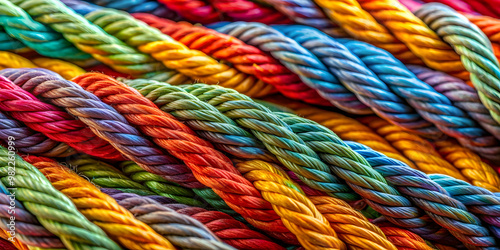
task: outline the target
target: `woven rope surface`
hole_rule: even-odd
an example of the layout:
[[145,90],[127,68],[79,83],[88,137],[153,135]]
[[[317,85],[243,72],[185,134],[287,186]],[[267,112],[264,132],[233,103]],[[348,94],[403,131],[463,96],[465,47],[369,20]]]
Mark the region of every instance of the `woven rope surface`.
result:
[[[91,2],[95,3],[95,4],[109,8],[117,9],[126,11],[130,13],[149,13],[160,17],[167,18],[173,20],[179,20],[180,18],[179,14],[172,10],[167,8],[166,6],[154,0],[125,0],[127,1],[119,0],[92,0]],[[69,1],[65,0],[63,1]]]
[[273,8],[268,7],[260,5],[258,2],[254,2],[249,0],[208,0],[219,12],[230,17],[233,21],[237,21],[256,22],[267,24],[280,24],[291,23],[291,20],[285,15],[277,11]]
[[203,24],[207,24],[217,22],[223,20],[222,14],[218,12],[215,8],[204,0],[158,0],[158,2],[165,4],[168,8],[173,10],[177,12],[180,16],[189,21],[195,22],[199,22]]

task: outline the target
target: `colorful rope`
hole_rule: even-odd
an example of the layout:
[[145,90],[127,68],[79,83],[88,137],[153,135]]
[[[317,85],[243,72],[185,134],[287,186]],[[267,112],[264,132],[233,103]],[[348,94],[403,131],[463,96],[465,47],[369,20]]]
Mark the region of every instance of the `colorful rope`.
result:
[[317,91],[325,99],[329,101],[336,107],[355,114],[368,114],[372,113],[369,107],[359,101],[357,97],[341,84],[337,78],[332,74],[328,70],[317,57],[294,41],[272,28],[263,24],[255,23],[250,23],[236,22],[227,24],[217,24],[217,26],[210,26],[219,32],[233,36],[250,45],[255,46],[269,53],[276,58],[293,72],[300,76],[303,82]]
[[499,64],[491,49],[491,45],[487,37],[476,26],[471,23],[463,16],[446,6],[438,4],[426,4],[414,13],[442,37],[442,39],[449,43],[461,57],[463,64],[470,73],[471,80],[478,91],[479,96],[485,107],[489,109],[492,117],[500,124],[500,86],[500,73]]
[[254,2],[249,0],[208,0],[218,11],[226,15],[235,21],[257,22],[267,24],[284,24],[291,23],[291,21],[288,17],[281,13],[271,8],[258,4],[258,2]]
[[490,17],[484,16],[466,15],[467,19],[476,26],[488,37],[490,41],[492,46],[493,51],[498,61],[500,57],[500,38],[499,36],[500,20]]
[[[92,0],[91,2],[104,7],[122,10],[126,11],[130,13],[149,13],[153,15],[165,18],[172,20],[180,20],[179,14],[172,10],[168,9],[165,5],[161,4],[154,0],[125,0],[127,1],[119,0]],[[69,1],[65,0],[63,1]]]
[[36,68],[37,66],[31,61],[19,55],[10,52],[4,51],[0,51],[0,69],[11,68]]
[[222,15],[211,5],[204,0],[158,0],[158,2],[165,4],[168,8],[173,10],[177,12],[180,16],[189,21],[195,22],[199,22],[203,24],[207,24],[215,22],[222,21],[223,19]]
[[1,51],[22,52],[29,50],[24,44],[16,39],[11,37],[3,28],[4,27],[0,27],[0,49]]
[[247,74],[252,75],[263,81],[276,87],[276,89],[286,96],[295,99],[302,100],[309,103],[328,106],[329,102],[320,97],[317,92],[303,83],[299,77],[284,66],[271,56],[267,54],[255,47],[244,43],[238,39],[206,28],[194,26],[186,23],[177,23],[147,14],[134,14],[133,16],[151,26],[156,28],[192,49],[199,50],[209,55],[218,60],[223,60],[232,64],[236,69]]
[[109,196],[101,192],[89,182],[69,170],[63,166],[52,160],[45,158],[29,156],[24,159],[33,164],[52,184],[59,191],[70,198],[75,205],[84,216],[105,231],[107,235],[125,248],[130,249],[175,249],[172,244],[144,223],[135,218],[133,214],[129,212]]
[[413,233],[403,229],[395,227],[387,226],[380,226],[380,228],[385,235],[388,239],[390,241],[396,246],[398,250],[430,250],[434,248],[428,246],[424,240],[419,236]]
[[[52,233],[59,237],[66,247],[72,249],[91,248],[93,247],[103,249],[121,249],[118,245],[109,239],[101,229],[89,221],[78,211],[73,203],[64,195],[55,189],[45,177],[33,166],[17,156],[10,154],[6,148],[0,147],[0,158],[2,165],[0,168],[0,180],[2,183],[2,193],[9,194],[8,188],[16,188],[15,192],[16,200],[20,201],[25,208],[35,216],[42,226]],[[9,175],[9,166],[8,162],[14,162],[16,175]]]

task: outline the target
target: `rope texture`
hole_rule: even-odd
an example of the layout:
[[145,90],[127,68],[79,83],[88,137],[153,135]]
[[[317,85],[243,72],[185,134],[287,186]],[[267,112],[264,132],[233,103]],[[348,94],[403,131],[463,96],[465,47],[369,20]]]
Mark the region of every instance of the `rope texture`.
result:
[[492,117],[500,124],[500,73],[499,64],[491,49],[491,45],[487,37],[483,34],[479,28],[471,23],[463,16],[446,6],[439,4],[426,4],[414,13],[455,49],[458,54],[461,55],[461,59],[465,67],[470,73],[470,79],[478,91],[479,96],[485,107],[489,109]]
[[91,0],[91,2],[104,7],[122,10],[126,11],[130,13],[149,13],[153,15],[165,18],[172,20],[180,20],[179,14],[172,10],[168,9],[165,5],[161,4],[156,1],[152,0],[125,0],[127,1],[119,0]]
[[59,191],[70,198],[75,205],[84,216],[105,231],[107,235],[125,248],[130,249],[175,249],[170,242],[154,231],[148,226],[134,217],[134,215],[121,206],[111,197],[101,192],[89,182],[69,170],[51,159],[30,156],[25,159],[38,169],[52,184]]
[[13,250],[22,249],[24,248],[19,248],[15,246],[12,242],[9,241],[4,239],[0,239],[0,247],[5,250]]
[[[52,233],[59,237],[66,247],[73,249],[91,248],[100,249],[121,249],[118,245],[109,239],[101,229],[89,221],[78,211],[73,203],[63,194],[55,189],[45,177],[35,167],[23,160],[18,156],[11,156],[6,148],[0,147],[0,158],[2,165],[0,168],[0,179],[2,183],[2,193],[7,194],[9,191],[5,188],[16,188],[15,192],[16,200],[20,201],[25,208],[35,216],[42,226]],[[13,183],[9,179],[9,166],[8,162],[14,162],[16,174],[11,176]]]
[[467,19],[472,23],[478,27],[489,39],[491,43],[493,51],[498,61],[500,57],[500,20],[491,17],[483,16],[470,15],[466,15]]
[[233,36],[248,44],[255,46],[269,53],[276,58],[293,72],[297,74],[302,80],[306,84],[311,88],[316,90],[323,98],[331,102],[334,106],[354,114],[368,114],[372,113],[369,107],[359,101],[355,95],[342,85],[334,75],[330,73],[324,64],[314,55],[296,42],[270,27],[263,24],[255,23],[250,23],[236,22],[234,23],[226,24],[216,27],[211,27],[219,32]]
[[222,21],[223,19],[222,15],[211,5],[204,0],[158,0],[158,2],[165,4],[168,8],[173,10],[177,12],[180,16],[189,21],[194,22],[198,22],[202,24],[207,24]]
[[177,23],[147,14],[133,14],[134,17],[161,31],[187,46],[191,49],[199,50],[209,55],[218,60],[223,60],[229,62],[237,69],[242,72],[256,77],[264,82],[272,85],[284,95],[294,99],[302,100],[309,103],[328,106],[329,102],[319,96],[317,92],[303,83],[299,77],[284,66],[275,59],[258,48],[244,43],[238,39],[206,28],[195,26],[185,23]]
[[32,61],[21,56],[20,55],[5,51],[0,51],[0,69],[11,68],[36,68],[37,66]]
[[235,21],[256,22],[267,24],[286,24],[292,22],[288,17],[272,8],[260,5],[256,2],[251,1],[247,0],[208,0],[218,11],[226,15]]
[[398,250],[430,250],[434,248],[428,246],[424,240],[418,235],[406,230],[400,228],[388,226],[380,226],[380,228],[387,238],[392,243],[396,246]]
[[8,240],[10,244],[14,246],[15,248],[13,249],[24,250],[28,250],[28,247],[24,244],[18,240],[14,239],[13,238],[14,242],[11,241],[12,239],[9,240],[9,237],[11,237],[10,233],[7,232],[3,230],[0,230],[0,237],[5,240]]
[[447,44],[432,30],[421,20],[414,15],[397,0],[357,0],[361,7],[369,13],[379,22],[387,28],[394,36],[407,45],[410,50],[424,61],[426,65],[432,68],[466,80],[470,77],[462,64],[459,57],[451,47]]
[[12,37],[2,28],[4,27],[0,27],[0,51],[24,52],[31,50],[23,44],[23,43]]
[[491,16],[492,17],[496,18],[500,18],[500,1],[496,0],[473,0],[475,1],[470,1],[469,3],[472,7],[475,10],[483,15]]
[[141,131],[148,136],[158,145],[164,148],[174,156],[184,161],[193,172],[195,177],[202,183],[211,188],[234,210],[240,214],[250,223],[263,230],[272,232],[284,240],[289,240],[290,233],[283,230],[285,229],[278,217],[271,209],[271,205],[263,200],[258,191],[252,186],[250,182],[246,181],[232,165],[230,160],[220,152],[213,149],[211,144],[195,136],[193,131],[170,115],[160,110],[150,101],[128,86],[104,75],[93,73],[88,73],[73,80],[88,91],[94,93],[104,102],[112,106]]
[[[52,140],[64,143],[80,151],[102,158],[116,160],[123,160],[122,155],[106,141],[98,137],[83,123],[62,110],[50,104],[43,103],[28,92],[17,86],[9,80],[0,76],[0,110],[25,124],[30,128],[43,134]],[[24,83],[16,82],[19,85]]]

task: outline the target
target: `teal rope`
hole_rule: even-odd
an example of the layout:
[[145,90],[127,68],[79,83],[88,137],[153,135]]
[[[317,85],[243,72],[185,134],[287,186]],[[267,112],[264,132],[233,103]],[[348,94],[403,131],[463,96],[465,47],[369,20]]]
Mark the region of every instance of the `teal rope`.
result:
[[[5,148],[0,146],[0,177],[2,192],[8,194],[7,188],[16,188],[15,192],[17,200],[21,201],[24,207],[33,214],[46,229],[60,238],[64,245],[70,249],[121,249],[116,243],[109,239],[101,229],[89,221],[79,212],[70,199],[54,188],[51,184],[38,169],[25,161],[18,156],[9,155],[9,151]],[[13,184],[9,179],[9,173],[12,169],[8,168],[14,166],[9,163],[13,162],[15,166],[15,175],[13,175]]]
[[5,30],[1,27],[0,28],[0,51],[13,51],[27,48],[24,44],[8,35]]

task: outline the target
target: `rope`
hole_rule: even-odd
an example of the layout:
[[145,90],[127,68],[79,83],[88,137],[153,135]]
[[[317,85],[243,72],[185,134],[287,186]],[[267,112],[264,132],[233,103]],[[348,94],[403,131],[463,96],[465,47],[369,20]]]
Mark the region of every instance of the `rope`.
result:
[[322,162],[316,153],[312,150],[294,133],[290,129],[286,124],[267,108],[253,101],[249,98],[232,90],[210,85],[195,84],[183,86],[186,91],[215,107],[222,113],[233,120],[240,126],[250,130],[251,133],[264,144],[269,151],[274,154],[283,165],[297,174],[301,180],[311,187],[325,192],[334,197],[346,200],[353,201],[359,198],[350,188],[334,176],[332,172],[326,164]]
[[495,238],[491,236],[488,230],[482,226],[478,218],[472,214],[468,212],[464,204],[450,197],[448,193],[436,183],[431,180],[428,176],[417,170],[412,169],[408,167],[403,163],[389,158],[360,144],[352,142],[346,143],[358,153],[365,157],[375,170],[381,173],[387,181],[405,195],[416,205],[425,211],[427,215],[433,219],[436,223],[445,228],[453,235],[467,246],[473,248],[484,248],[496,246]]
[[333,74],[332,75],[319,59],[292,39],[288,38],[279,32],[272,28],[263,24],[236,22],[216,27],[211,27],[219,32],[233,36],[250,45],[255,46],[269,53],[302,79],[302,81],[311,88],[316,90],[322,97],[330,102],[335,106],[351,113],[358,114],[368,114],[372,113],[369,107],[359,101],[356,96],[343,86]]
[[267,3],[279,11],[284,14],[296,23],[316,28],[333,37],[348,37],[347,33],[337,24],[330,20],[323,12],[312,0],[263,0],[263,2]]
[[388,51],[396,57],[406,63],[417,64],[422,64],[422,61],[403,43],[394,36],[383,26],[376,21],[369,13],[362,9],[358,2],[355,0],[314,0],[314,2],[320,6],[328,17],[335,22],[347,32],[353,38],[373,44]]
[[[28,249],[24,244],[34,247],[47,248],[65,248],[63,244],[59,238],[50,232],[41,225],[33,214],[30,213],[21,203],[11,196],[2,193],[0,196],[0,221],[1,219],[0,227],[8,240],[21,248]],[[14,225],[10,220],[12,216],[15,216]],[[8,232],[13,232],[12,234]]]
[[462,64],[460,58],[450,46],[441,40],[441,38],[422,21],[413,14],[397,0],[358,0],[361,7],[369,13],[379,22],[387,28],[398,39],[407,45],[410,50],[424,61],[429,67],[466,80],[470,77]]
[[[3,239],[8,240],[11,245],[15,247],[14,249],[23,250],[27,250],[29,249],[26,245],[15,239],[14,238],[14,242],[10,241],[8,238],[12,236],[7,232],[3,230],[0,230],[0,237]],[[6,249],[8,250],[8,248]]]
[[[35,167],[23,160],[18,156],[13,157],[6,148],[0,147],[0,161],[2,165],[0,168],[0,179],[2,183],[2,192],[5,194],[10,191],[5,188],[16,188],[15,193],[16,200],[21,202],[24,207],[35,216],[42,226],[52,233],[59,237],[66,247],[73,249],[91,248],[102,249],[121,249],[118,245],[109,239],[101,229],[87,220],[76,208],[71,201],[64,195],[55,189],[45,177]],[[12,176],[8,174],[10,171],[8,162],[14,162],[16,174]]]
[[397,225],[409,229],[427,239],[437,241],[446,236],[446,233],[428,218],[421,217],[421,211],[413,205],[395,189],[388,184],[381,174],[374,170],[366,160],[360,155],[355,152],[332,132],[328,129],[310,120],[286,113],[277,113],[278,117],[288,124],[293,131],[312,149],[319,155],[323,162],[327,163],[330,168],[335,175],[346,181],[349,186],[357,193],[376,211],[385,216],[388,220]]
[[146,14],[133,14],[134,17],[161,31],[187,46],[191,49],[199,50],[209,55],[218,60],[223,60],[229,62],[237,69],[242,72],[256,77],[266,83],[275,86],[278,91],[291,98],[302,100],[309,103],[328,106],[329,102],[320,97],[316,91],[310,88],[302,82],[300,78],[272,57],[254,46],[248,45],[233,37],[217,32],[213,30],[184,23],[177,23]]
[[[187,215],[203,223],[210,231],[227,244],[239,249],[244,250],[262,249],[271,250],[284,250],[285,248],[273,242],[259,232],[249,229],[245,224],[222,212],[218,211],[209,211],[203,208],[197,207],[191,207],[187,205],[172,203],[172,200],[163,197],[155,196],[146,197],[152,199],[165,207],[176,211],[181,214]],[[112,193],[110,189],[103,189],[103,191],[111,195],[115,199],[119,201],[131,197],[131,195],[124,193]]]
[[[179,14],[154,0],[125,0],[127,1],[119,0],[92,0],[91,2],[95,3],[95,4],[109,8],[117,9],[126,11],[130,13],[149,13],[153,15],[165,18],[172,20],[181,20]],[[69,0],[62,0],[67,1]]]
[[30,50],[21,42],[11,37],[3,28],[4,27],[0,27],[0,50],[2,51],[23,52]]
[[[314,28],[310,28],[303,26],[293,26],[284,26],[276,27],[279,31],[296,41],[317,56],[323,64],[327,66],[330,71],[337,76],[344,85],[357,96],[360,101],[371,108],[375,113],[397,125],[420,134],[424,134],[438,137],[441,133],[429,122],[425,120],[410,106],[402,99],[391,90],[392,85],[388,83],[384,73],[377,70],[380,65],[371,68],[368,60],[361,60],[357,56],[361,57],[349,43],[342,45]],[[347,49],[352,49],[353,54]],[[382,66],[386,66],[384,61]]]
[[12,244],[13,243],[9,241],[4,239],[1,239],[0,242],[0,247],[5,250],[17,250],[16,246]]
[[471,23],[464,17],[448,7],[438,4],[426,4],[414,13],[442,37],[442,39],[449,43],[461,57],[463,64],[470,73],[470,77],[472,82],[478,91],[479,96],[484,105],[489,109],[492,117],[500,124],[500,71],[498,62],[491,49],[491,44],[487,38],[476,26]]
[[388,226],[380,226],[380,228],[385,235],[388,239],[392,243],[396,246],[398,250],[430,250],[434,248],[428,246],[424,240],[419,236],[409,231],[400,228]]
[[189,21],[202,23],[203,24],[208,24],[224,20],[222,16],[216,9],[204,0],[158,0],[158,2],[165,4],[168,8],[173,10],[177,12],[180,16]]
[[43,175],[47,177],[54,187],[70,198],[75,205],[84,216],[105,231],[108,236],[128,249],[175,249],[170,242],[155,232],[151,228],[134,217],[134,215],[121,206],[113,199],[109,196],[101,192],[89,182],[79,176],[75,173],[70,171],[65,167],[50,159],[30,156],[24,159],[33,164]]
[[174,156],[184,161],[187,166],[192,170],[197,180],[211,188],[234,210],[240,214],[250,223],[260,229],[273,233],[284,240],[288,240],[290,234],[282,224],[278,217],[272,210],[271,205],[264,200],[250,182],[246,181],[233,166],[228,158],[220,152],[213,149],[211,144],[195,136],[193,131],[170,115],[160,110],[150,101],[131,88],[109,77],[95,73],[81,75],[73,80],[88,91],[94,93],[104,102],[112,106],[119,112],[132,124],[138,127],[140,131],[151,138],[153,142],[162,147]]
[[39,67],[47,69],[56,73],[60,75],[64,78],[67,79],[71,79],[77,76],[85,73],[86,71],[79,67],[71,63],[56,59],[45,58],[39,57],[41,58],[34,58],[30,60],[37,65]]
[[488,225],[490,230],[496,238],[500,238],[500,223],[498,220],[498,216],[500,216],[500,197],[487,190],[453,178],[445,175],[430,175],[429,177],[445,189],[451,196],[464,204],[467,208],[470,211],[476,215],[487,225]]
[[178,162],[178,160],[168,155],[158,147],[144,137],[133,127],[114,109],[110,106],[103,103],[99,98],[83,89],[74,83],[52,75],[44,71],[38,70],[20,69],[2,70],[0,74],[9,77],[14,83],[22,82],[21,87],[36,96],[54,105],[64,109],[69,113],[77,118],[88,126],[95,134],[109,142],[121,153],[128,158],[133,160],[145,169],[161,176],[166,179],[180,184],[187,187],[200,188],[204,186],[201,183],[197,182],[188,168]]
[[478,27],[489,39],[491,43],[493,51],[498,61],[500,57],[500,21],[495,18],[484,16],[466,15],[467,19],[472,23]]
[[460,0],[422,0],[422,2],[428,2],[426,3],[433,2],[438,2],[446,5],[456,10],[461,12],[473,14],[474,13],[476,14],[472,7],[469,3],[470,1],[465,2]]
[[117,71],[130,74],[134,76],[140,77],[160,79],[170,79],[174,81],[184,82],[184,77],[177,75],[172,71],[168,71],[161,63],[156,61],[148,55],[139,52],[106,33],[98,27],[92,24],[60,2],[53,0],[9,0],[24,10],[35,20],[49,27],[62,34],[64,38],[72,43],[81,50],[90,54],[96,59],[110,66]]
[[[106,141],[98,137],[82,122],[74,119],[71,115],[56,107],[42,102],[28,92],[19,87],[4,77],[0,77],[0,110],[15,119],[22,122],[35,131],[40,132],[52,140],[64,143],[78,150],[98,157],[115,160],[123,160],[122,155]],[[24,83],[16,80],[16,84],[21,85]]]
[[281,13],[273,9],[248,0],[208,0],[218,11],[226,15],[235,21],[257,22],[267,24],[286,24],[292,22],[288,17]]
[[36,68],[37,66],[31,61],[19,55],[10,52],[4,51],[0,51],[0,69],[11,68]]

